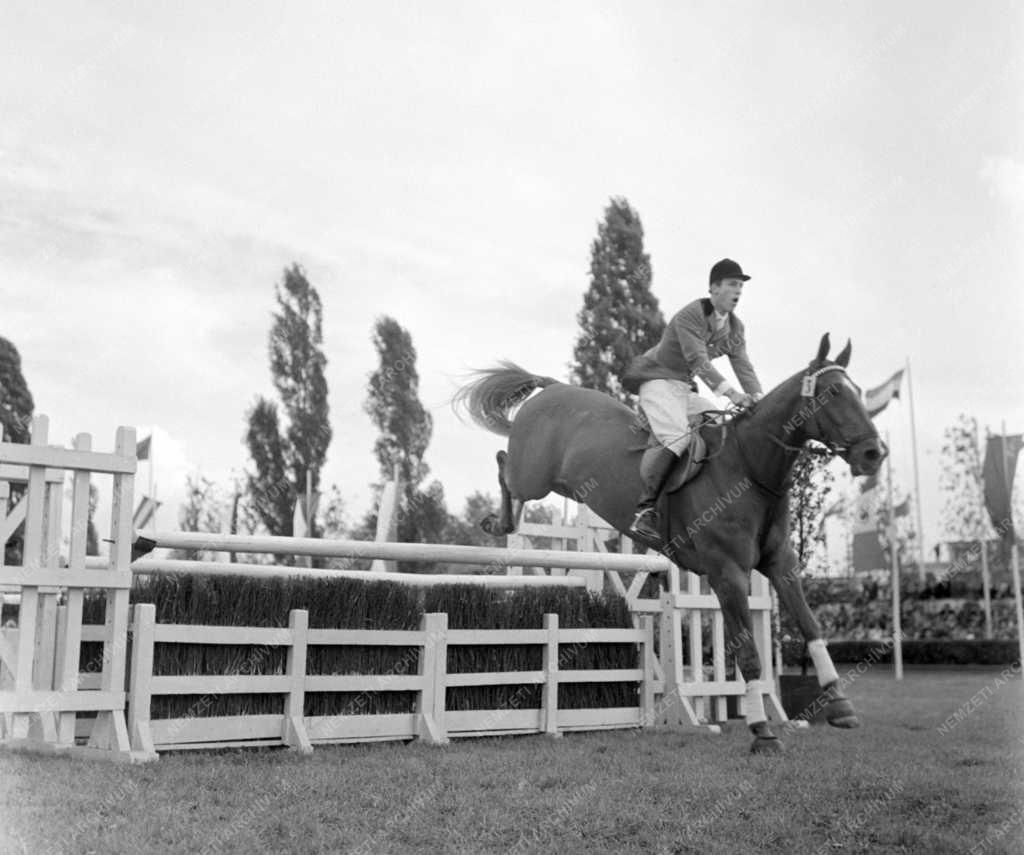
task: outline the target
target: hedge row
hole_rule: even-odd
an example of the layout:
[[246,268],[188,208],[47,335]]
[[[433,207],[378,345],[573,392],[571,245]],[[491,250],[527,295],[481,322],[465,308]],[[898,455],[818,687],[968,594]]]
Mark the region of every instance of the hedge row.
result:
[[[902,658],[905,665],[1008,665],[1019,660],[1019,649],[1016,641],[988,640],[931,639],[927,640],[905,640],[902,644]],[[892,646],[889,640],[849,640],[828,642],[827,646],[834,663],[858,663],[862,662],[892,664]],[[783,642],[783,661],[786,666],[800,666],[804,652],[804,642]]]
[[[307,609],[311,628],[418,630],[424,612],[446,612],[451,629],[542,628],[544,614],[558,614],[560,628],[631,628],[629,611],[620,596],[595,596],[581,589],[533,588],[506,590],[449,585],[422,589],[383,581],[279,579],[156,574],[138,578],[129,596],[133,603],[154,603],[157,623],[265,627],[285,627],[290,609]],[[204,645],[199,638],[195,644],[156,644],[153,673],[160,675],[280,674],[284,671],[286,651],[283,647]],[[311,647],[307,655],[307,674],[415,674],[418,669],[418,648],[394,647]],[[151,713],[154,718],[281,713],[283,696],[244,695],[186,696],[154,697]],[[448,672],[456,673],[541,670],[541,645],[452,646],[448,650]],[[412,712],[415,704],[415,692],[368,692],[364,693],[310,693],[306,698],[305,715],[367,714]],[[450,688],[445,703],[449,710],[540,708],[541,689],[534,685]],[[638,649],[632,644],[560,645],[560,669],[638,668]],[[566,684],[559,687],[559,706],[566,708],[599,708],[637,705],[637,683]],[[103,623],[105,599],[87,596],[84,611],[85,623]],[[99,645],[83,644],[82,667],[100,655]]]

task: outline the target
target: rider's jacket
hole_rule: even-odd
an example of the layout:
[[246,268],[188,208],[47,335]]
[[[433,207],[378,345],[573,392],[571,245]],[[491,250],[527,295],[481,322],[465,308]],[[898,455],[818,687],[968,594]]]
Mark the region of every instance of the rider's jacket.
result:
[[746,350],[744,325],[733,312],[728,313],[725,323],[718,327],[713,306],[709,298],[700,298],[686,305],[668,323],[658,344],[634,359],[621,379],[623,387],[628,391],[636,393],[643,382],[654,379],[675,379],[692,383],[697,376],[716,392],[729,381],[712,365],[711,360],[724,355],[729,357],[734,371],[744,391],[751,394],[762,392],[762,388]]

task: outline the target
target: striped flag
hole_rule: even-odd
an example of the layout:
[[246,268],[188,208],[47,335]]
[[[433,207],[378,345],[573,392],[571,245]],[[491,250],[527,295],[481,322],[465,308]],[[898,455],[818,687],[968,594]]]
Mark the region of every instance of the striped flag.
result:
[[138,442],[136,448],[136,456],[137,460],[148,460],[150,456],[152,433]]
[[145,527],[151,520],[155,514],[161,503],[153,498],[142,495],[133,517],[133,527],[137,529]]
[[864,403],[869,414],[872,418],[884,410],[893,398],[899,398],[899,392],[904,370],[900,369],[880,386],[865,391]]
[[905,501],[893,507],[892,514],[893,518],[910,515],[910,496],[909,495],[903,500]]
[[877,475],[872,475],[861,484],[860,493],[856,502],[853,529],[853,558],[854,570],[858,572],[880,569],[884,569],[888,566],[878,534],[878,499],[879,485]]

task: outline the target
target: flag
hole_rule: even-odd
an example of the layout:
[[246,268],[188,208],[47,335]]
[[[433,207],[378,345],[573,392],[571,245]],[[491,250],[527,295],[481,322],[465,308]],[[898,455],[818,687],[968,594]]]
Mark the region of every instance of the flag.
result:
[[[311,528],[306,517],[307,511],[305,495],[301,495],[296,498],[296,502],[293,515],[293,537],[309,537]],[[313,491],[311,498],[312,511],[312,515],[315,519],[320,498],[320,491]]]
[[992,436],[987,438],[986,451],[982,472],[984,501],[993,525],[1001,538],[1004,556],[1008,557],[1014,542],[1014,533],[1011,500],[1017,457],[1022,447],[1022,435]]
[[904,370],[901,369],[879,386],[866,391],[864,399],[865,407],[872,418],[881,412],[893,398],[899,398],[899,392]]
[[908,495],[903,502],[893,508],[892,513],[893,518],[910,515],[910,496]]
[[877,495],[879,487],[877,475],[872,475],[861,484],[860,493],[856,502],[853,526],[853,558],[854,570],[858,572],[885,569],[888,565],[878,535],[877,510],[878,510]]
[[149,435],[137,443],[136,450],[136,456],[137,460],[148,460],[150,457],[152,435]]
[[143,495],[141,498],[133,516],[133,527],[137,529],[145,527],[151,521],[155,514],[161,503],[155,499]]

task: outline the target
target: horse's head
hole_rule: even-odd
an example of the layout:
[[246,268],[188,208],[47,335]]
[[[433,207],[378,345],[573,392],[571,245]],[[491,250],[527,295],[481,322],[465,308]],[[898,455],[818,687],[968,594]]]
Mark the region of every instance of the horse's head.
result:
[[803,439],[813,439],[823,444],[849,464],[852,476],[871,475],[877,472],[888,453],[888,449],[880,439],[862,400],[861,390],[846,374],[852,348],[849,341],[833,362],[827,359],[830,347],[829,336],[827,332],[822,337],[816,357],[810,362],[806,371],[791,379],[800,384],[799,402],[796,412],[786,425],[796,430]]

